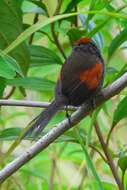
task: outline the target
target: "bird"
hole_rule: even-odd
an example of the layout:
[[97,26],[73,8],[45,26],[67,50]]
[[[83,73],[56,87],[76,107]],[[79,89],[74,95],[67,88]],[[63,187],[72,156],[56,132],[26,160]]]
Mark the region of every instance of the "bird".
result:
[[80,106],[87,101],[94,98],[102,88],[104,79],[105,67],[104,60],[101,54],[100,50],[94,40],[88,37],[83,37],[79,39],[74,43],[74,46],[70,55],[62,66],[56,85],[55,93],[55,97],[51,104],[35,118],[29,123],[29,128],[25,135],[33,134],[34,138],[38,137],[39,135],[47,125],[52,118],[58,111],[61,107],[70,105],[75,106]]

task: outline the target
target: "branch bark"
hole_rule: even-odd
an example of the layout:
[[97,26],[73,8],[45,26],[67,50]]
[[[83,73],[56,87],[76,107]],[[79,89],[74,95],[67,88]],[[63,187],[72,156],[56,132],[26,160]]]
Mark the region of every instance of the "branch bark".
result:
[[95,123],[95,127],[96,133],[100,142],[106,157],[109,165],[110,167],[115,180],[119,188],[119,190],[124,190],[123,184],[122,183],[117,173],[117,169],[114,163],[109,151],[107,146],[104,140],[100,129],[97,120]]
[[[47,147],[60,136],[66,131],[78,123],[91,112],[93,111],[93,106],[92,108],[91,103],[87,103],[82,106],[76,111],[72,114],[71,119],[71,127],[69,122],[68,124],[68,119],[66,119],[64,120],[55,127],[52,129],[45,135],[32,146],[28,150],[24,151],[24,153],[13,161],[11,162],[3,168],[0,172],[0,183],[4,182],[5,180],[20,168],[26,163],[39,153],[39,152],[43,150]],[[110,85],[101,91],[100,95],[99,95],[95,97],[95,105],[96,105],[94,109],[96,108],[109,99],[117,94],[123,89],[127,86],[127,71],[126,73]]]
[[[48,102],[35,101],[21,100],[12,100],[14,99],[8,100],[0,99],[0,106],[14,106],[29,107],[33,107],[46,108],[48,107],[50,103]],[[68,110],[73,111],[77,110],[77,107],[72,106],[68,106]],[[61,108],[64,110],[67,108],[65,107]]]

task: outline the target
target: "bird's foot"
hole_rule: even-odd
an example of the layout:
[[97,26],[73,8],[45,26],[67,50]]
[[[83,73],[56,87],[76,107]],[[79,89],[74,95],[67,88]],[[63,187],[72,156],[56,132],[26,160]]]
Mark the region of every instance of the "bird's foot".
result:
[[71,117],[68,111],[68,107],[67,105],[65,109],[66,111],[66,117],[68,120],[69,126],[71,126]]

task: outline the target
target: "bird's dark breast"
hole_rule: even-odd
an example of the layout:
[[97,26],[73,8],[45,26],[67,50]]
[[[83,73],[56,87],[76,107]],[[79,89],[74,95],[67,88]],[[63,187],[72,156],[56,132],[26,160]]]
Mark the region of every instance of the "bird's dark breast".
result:
[[[92,96],[95,94],[96,90],[94,89],[95,90],[90,89],[83,83],[81,83],[72,93],[68,90],[67,89],[63,89],[63,92],[66,97],[68,97],[69,105],[78,106],[79,106],[89,99],[93,97]],[[79,82],[80,84],[80,81]]]
[[103,60],[102,60],[95,54],[91,54],[90,52],[84,53],[79,49],[75,50],[70,57],[64,65],[61,71],[60,82],[61,80],[61,93],[68,98],[69,104],[75,106],[79,106],[92,97],[100,88],[102,84],[104,72],[104,69]]
[[78,106],[85,102],[86,100],[91,98],[100,88],[102,84],[103,78],[103,65],[100,63],[96,63],[94,66],[88,69],[85,69],[81,71],[74,74],[74,73],[69,75],[64,78],[65,75],[64,74],[62,80],[61,84],[62,94],[66,96],[68,98],[69,104],[74,106]]

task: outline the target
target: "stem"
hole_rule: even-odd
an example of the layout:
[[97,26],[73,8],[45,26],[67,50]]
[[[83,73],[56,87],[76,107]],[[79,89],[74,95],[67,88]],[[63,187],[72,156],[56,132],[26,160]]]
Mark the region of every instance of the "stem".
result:
[[105,162],[108,164],[108,163],[105,157],[104,156],[96,147],[91,144],[88,145],[88,146],[98,153],[104,161]]
[[[86,166],[85,164],[84,169],[81,181],[77,189],[78,190],[82,190],[83,188],[82,189],[84,182],[85,178],[87,177],[88,171]],[[94,156],[94,153],[96,153],[92,150],[90,153],[91,160]]]
[[16,87],[12,87],[8,94],[2,99],[7,99],[11,97],[15,91]]
[[124,188],[124,178],[126,170],[124,171],[122,171],[122,182]]
[[[78,27],[78,16],[76,14],[75,19],[75,27]],[[75,6],[75,12],[78,12],[78,8],[79,7]]]
[[110,129],[108,134],[107,137],[106,144],[108,148],[110,138],[113,131],[115,127],[115,125],[113,125]]
[[117,173],[117,170],[115,165],[109,152],[105,142],[104,141],[101,131],[97,122],[96,120],[95,123],[95,127],[96,133],[98,137],[99,140],[104,152],[108,162],[113,175],[116,182],[119,188],[119,190],[124,190],[123,184],[122,183]]
[[[38,21],[39,14],[37,12],[34,17],[33,24],[37,23]],[[32,44],[35,33],[32,33],[29,40],[29,44]]]
[[[53,38],[57,47],[61,53],[64,59],[66,60],[66,56],[64,52],[63,48],[60,43],[58,37],[58,36],[55,32],[55,23],[53,23],[55,22],[51,23],[51,30]],[[58,3],[57,7],[56,8],[56,12],[55,10],[54,16],[59,14],[60,9],[62,2],[62,0],[59,0]]]
[[52,166],[50,179],[49,190],[53,190],[54,188],[54,180],[56,167],[56,161],[53,157],[52,162]]
[[60,175],[59,170],[56,164],[56,177],[58,178],[59,184],[59,189],[57,190],[62,190],[62,177]]
[[88,173],[87,169],[88,168],[84,167],[84,170],[81,181],[77,189],[78,190],[82,190],[82,189],[84,182],[85,179]]
[[49,34],[43,31],[39,30],[38,32],[44,34],[46,36],[47,36],[48,39],[53,43],[55,43],[52,39]]
[[51,23],[51,29],[54,40],[57,47],[61,53],[64,59],[66,60],[66,56],[62,47],[58,39],[58,37],[56,33],[55,32],[55,24],[53,23]]

